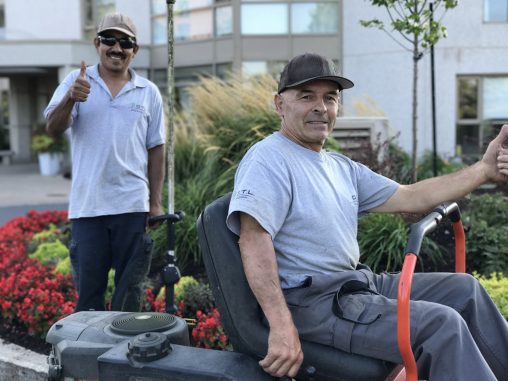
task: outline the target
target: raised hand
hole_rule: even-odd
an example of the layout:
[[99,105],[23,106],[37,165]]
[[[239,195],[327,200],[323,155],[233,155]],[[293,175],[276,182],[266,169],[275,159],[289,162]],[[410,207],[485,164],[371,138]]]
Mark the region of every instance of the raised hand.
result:
[[[501,147],[499,147],[497,158],[497,168],[499,172],[503,177],[504,175],[504,180],[507,181],[508,179],[508,137],[506,140],[501,143]],[[504,130],[508,130],[508,125],[504,125],[502,131]]]
[[86,65],[84,61],[81,61],[81,65],[80,72],[78,76],[69,90],[69,97],[75,102],[85,102],[87,99],[90,92],[90,84],[86,76]]
[[508,124],[504,124],[498,135],[490,143],[483,157],[482,162],[488,165],[488,176],[491,181],[502,182],[506,182],[508,178]]

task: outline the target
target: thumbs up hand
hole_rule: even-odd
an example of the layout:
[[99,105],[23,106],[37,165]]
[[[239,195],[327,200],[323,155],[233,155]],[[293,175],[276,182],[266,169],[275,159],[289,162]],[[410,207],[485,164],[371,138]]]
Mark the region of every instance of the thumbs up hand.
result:
[[84,61],[81,61],[81,65],[80,72],[78,76],[69,90],[69,97],[75,102],[85,102],[87,99],[90,92],[90,84],[87,79],[86,72],[86,65]]
[[86,79],[86,63],[83,61],[81,61],[80,75],[79,76],[84,79]]

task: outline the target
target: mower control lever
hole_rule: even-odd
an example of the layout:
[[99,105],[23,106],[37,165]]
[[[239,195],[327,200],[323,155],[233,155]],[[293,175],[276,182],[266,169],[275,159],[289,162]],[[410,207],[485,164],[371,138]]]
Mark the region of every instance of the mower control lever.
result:
[[166,214],[149,218],[148,223],[151,225],[161,222],[167,221],[167,241],[166,264],[162,270],[162,277],[166,287],[165,308],[165,312],[173,314],[176,313],[177,309],[174,303],[174,285],[177,283],[181,276],[180,271],[176,263],[175,252],[175,224],[183,219],[186,214],[182,211],[178,211],[173,214]]
[[175,223],[180,221],[185,217],[185,213],[182,211],[178,211],[173,214],[167,214],[151,217],[148,220],[148,224],[151,225],[161,222],[167,221],[171,223]]

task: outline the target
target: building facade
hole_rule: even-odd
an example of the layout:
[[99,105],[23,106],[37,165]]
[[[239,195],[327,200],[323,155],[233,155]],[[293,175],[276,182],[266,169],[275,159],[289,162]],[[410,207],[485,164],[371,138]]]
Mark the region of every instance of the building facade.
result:
[[[355,87],[343,94],[344,115],[354,115],[356,103],[369,99],[388,117],[392,134],[400,133],[399,142],[409,152],[411,145],[412,56],[396,44],[383,32],[362,27],[358,21],[375,17],[387,20],[386,12],[364,0],[176,0],[174,7],[174,46],[175,80],[177,100],[182,107],[190,106],[186,88],[196,84],[200,75],[224,76],[231,71],[240,71],[246,74],[279,73],[285,63],[294,55],[305,52],[322,53],[337,62],[343,73],[355,82]],[[105,13],[117,11],[129,15],[138,27],[140,50],[133,63],[134,68],[151,79],[165,92],[167,84],[167,21],[165,0],[0,0],[0,131],[0,150],[8,144],[15,153],[14,161],[33,161],[30,145],[32,130],[44,123],[42,112],[55,88],[68,72],[79,67],[81,60],[94,65],[98,57],[92,45],[96,24]],[[508,91],[508,0],[478,0],[463,2],[446,14],[442,21],[448,28],[448,38],[439,42],[435,49],[438,152],[446,156],[462,153],[476,153],[495,127],[508,120],[508,109],[505,105]],[[432,137],[430,105],[430,65],[427,53],[420,62],[419,105],[419,131],[420,153],[431,147]]]

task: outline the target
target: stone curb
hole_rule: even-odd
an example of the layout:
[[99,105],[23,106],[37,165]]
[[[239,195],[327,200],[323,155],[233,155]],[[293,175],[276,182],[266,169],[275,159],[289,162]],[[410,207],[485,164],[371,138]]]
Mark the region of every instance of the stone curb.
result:
[[48,370],[48,366],[46,362],[46,356],[29,350],[20,346],[6,342],[0,339],[0,380],[19,381],[43,381],[47,379]]

